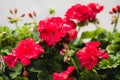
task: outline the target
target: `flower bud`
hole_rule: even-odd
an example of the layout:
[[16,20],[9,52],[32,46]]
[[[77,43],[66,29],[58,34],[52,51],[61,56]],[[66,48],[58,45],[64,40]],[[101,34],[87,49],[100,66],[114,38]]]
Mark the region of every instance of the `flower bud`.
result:
[[112,12],[115,13],[117,12],[116,8],[112,8]]
[[66,51],[67,53],[66,49],[62,49],[60,52],[61,55],[65,55]]
[[117,5],[116,8],[119,13],[120,11],[120,5]]
[[8,11],[12,14],[13,14],[13,11],[11,10]]
[[26,15],[24,14],[23,14],[19,17],[24,17]]
[[36,13],[37,12],[33,11],[33,14],[36,18]]
[[15,8],[14,11],[15,14],[17,14],[17,8]]
[[12,19],[9,15],[7,18],[8,19],[10,19],[8,20]]
[[111,11],[109,11],[109,14],[113,14],[113,12]]
[[30,13],[28,13],[28,16],[31,18],[33,18],[33,15]]
[[29,75],[28,71],[26,70],[23,71],[23,76],[28,77]]

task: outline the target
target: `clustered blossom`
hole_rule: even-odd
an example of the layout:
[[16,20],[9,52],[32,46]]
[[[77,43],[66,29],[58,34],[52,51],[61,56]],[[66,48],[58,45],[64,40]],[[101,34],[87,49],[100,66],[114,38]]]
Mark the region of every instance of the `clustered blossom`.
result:
[[15,68],[13,67],[17,64],[18,60],[18,59],[15,54],[10,53],[9,55],[5,56],[3,56],[3,60],[5,61],[6,65],[10,67],[11,68]]
[[115,6],[117,7],[112,8],[112,10],[110,12],[111,14],[119,12],[117,13],[120,13],[120,5]]
[[44,19],[46,20],[42,20],[39,22],[38,29],[39,33],[40,31],[40,38],[41,38],[49,45],[54,45],[58,42],[62,40],[62,38],[66,37],[68,34],[68,39],[71,40],[75,39],[77,35],[77,32],[75,28],[76,28],[76,24],[72,21],[71,20],[63,19],[60,17],[51,17],[49,18]]
[[73,80],[74,77],[70,77],[71,73],[72,75],[73,70],[75,70],[75,67],[73,66],[68,66],[67,70],[63,72],[59,73],[53,73],[52,77],[53,79],[54,80]]
[[86,47],[78,51],[76,55],[77,55],[77,56],[80,61],[82,67],[88,69],[86,70],[90,70],[95,66],[96,66],[99,60],[103,58],[106,59],[108,58],[108,54],[97,47],[100,45],[100,42],[88,42],[87,44],[86,42]]
[[19,42],[17,48],[16,48],[12,51],[14,52],[6,56],[3,56],[3,59],[8,66],[12,68],[14,68],[18,61],[19,59],[22,64],[28,66],[26,65],[30,65],[31,62],[30,59],[36,59],[40,56],[39,55],[43,54],[44,51],[42,47],[34,42],[34,40],[30,38],[28,38]]
[[33,39],[28,38],[24,40],[19,42],[17,48],[15,49],[15,53],[17,57],[18,57],[22,64],[26,65],[30,65],[30,59],[36,59],[40,56],[38,55],[42,55],[44,51],[42,47],[39,45],[35,43]]
[[97,13],[101,12],[103,10],[103,6],[96,3],[91,3],[86,6],[81,4],[76,4],[74,5],[70,8],[68,10],[65,15],[66,17],[66,18],[70,19],[74,19],[78,21],[79,22],[81,22],[91,20],[95,20],[96,18]]

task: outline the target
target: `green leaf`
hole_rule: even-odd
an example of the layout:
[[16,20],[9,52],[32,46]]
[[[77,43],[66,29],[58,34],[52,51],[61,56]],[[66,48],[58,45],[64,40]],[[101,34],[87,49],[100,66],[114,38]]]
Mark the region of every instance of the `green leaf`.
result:
[[120,66],[120,51],[115,54],[109,54],[109,58],[107,59],[103,59],[99,62],[98,67],[98,69],[103,69],[116,68],[119,66]]
[[106,30],[100,27],[99,26],[96,30],[90,31],[86,31],[82,33],[81,38],[82,39],[90,38],[94,38],[98,35],[102,33],[106,32]]
[[45,72],[38,73],[37,78],[38,76],[38,80],[52,80],[52,78],[50,74],[48,72],[44,71]]
[[26,77],[20,76],[18,76],[14,79],[12,80],[28,80],[28,78]]
[[116,42],[117,44],[120,43],[120,32],[115,32],[117,33],[113,33],[112,36],[115,44]]
[[13,79],[17,77],[17,76],[21,74],[22,69],[22,65],[21,64],[17,64],[13,70],[12,68],[13,72],[10,73],[11,78]]
[[0,26],[0,34],[4,32],[5,32],[9,33],[10,32],[10,28],[6,26]]
[[110,45],[108,45],[106,49],[108,53],[118,53],[116,52],[120,51],[120,45],[116,45],[112,44]]
[[7,76],[0,76],[0,80],[9,80]]

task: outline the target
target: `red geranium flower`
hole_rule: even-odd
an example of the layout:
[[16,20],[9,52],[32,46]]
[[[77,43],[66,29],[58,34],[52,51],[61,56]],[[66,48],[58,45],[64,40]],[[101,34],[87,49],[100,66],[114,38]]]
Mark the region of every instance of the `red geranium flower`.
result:
[[103,6],[100,5],[96,3],[91,3],[87,5],[87,6],[79,4],[77,4],[73,5],[70,9],[68,9],[65,15],[67,19],[74,19],[80,22],[91,20],[97,19],[96,18],[97,13],[101,12],[103,10]]
[[108,54],[105,52],[104,52],[100,49],[98,49],[98,47],[100,44],[100,42],[88,42],[87,44],[86,42],[86,47],[82,49],[77,52],[77,56],[80,61],[82,67],[88,69],[86,70],[90,70],[95,66],[96,66],[100,58],[101,59],[103,58],[106,59],[108,58]]
[[30,61],[31,63],[30,59],[36,59],[40,56],[39,55],[43,54],[44,51],[42,47],[34,42],[35,41],[29,38],[26,39],[19,42],[17,47],[14,51],[14,52],[18,58],[21,62],[22,64],[26,65],[30,65]]
[[53,79],[54,80],[73,80],[73,77],[70,77],[70,75],[73,71],[75,68],[74,66],[68,66],[67,70],[63,72],[59,73],[53,73],[52,77]]
[[67,10],[66,15],[65,13],[66,18],[70,19],[74,19],[81,22],[81,21],[85,21],[89,19],[89,9],[85,6],[80,4],[76,4],[74,5],[69,9]]
[[40,32],[40,38],[44,39],[47,43],[49,45],[53,45],[58,42],[60,41],[60,36],[61,38],[59,28],[60,28],[62,24],[60,23],[62,23],[62,19],[59,17],[51,17],[53,18],[48,18],[44,20],[41,20],[39,23],[38,31]]
[[62,19],[61,17],[50,17],[52,18],[48,18],[44,20],[41,20],[39,23],[38,31],[40,32],[40,38],[41,38],[46,41],[49,46],[52,45],[54,45],[61,40],[61,38],[65,37],[67,33],[70,33],[68,32],[74,28],[74,30],[76,26],[74,22],[66,19]]
[[17,63],[18,59],[15,55],[15,54],[12,53],[6,56],[3,56],[3,60],[5,61],[6,65],[10,67],[10,68],[14,68]]
[[97,13],[101,12],[103,9],[105,7],[96,3],[91,3],[87,5],[87,6],[90,11],[90,20],[92,20],[96,19],[96,17]]

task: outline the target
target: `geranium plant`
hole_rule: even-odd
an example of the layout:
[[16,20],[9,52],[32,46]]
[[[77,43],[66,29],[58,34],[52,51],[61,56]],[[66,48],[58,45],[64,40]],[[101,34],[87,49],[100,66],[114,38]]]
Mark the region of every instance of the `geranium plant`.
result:
[[[16,29],[11,29],[7,26],[0,26],[0,80],[120,80],[120,73],[119,75],[120,69],[120,32],[116,29],[120,13],[120,5],[118,5],[111,10],[110,10],[109,14],[112,15],[112,20],[111,25],[115,26],[114,27],[112,32],[109,31],[103,28],[98,26],[99,22],[99,20],[96,15],[103,11],[104,7],[104,6],[97,3],[90,3],[87,5],[83,5],[78,3],[67,9],[65,15],[63,18],[58,16],[54,16],[48,17],[38,22],[34,19],[38,16],[37,15],[35,11],[28,13],[29,18],[33,19],[32,20],[31,22],[24,22],[23,26],[19,26],[18,23],[20,21],[25,17],[25,13],[19,16],[17,15],[18,11],[17,9],[11,10],[10,11],[10,12],[13,16],[8,17],[9,22],[16,25]],[[77,36],[79,35],[82,27],[83,29],[85,25],[89,26],[90,23],[95,25],[96,29],[91,31],[87,31],[82,32],[81,36]],[[50,10],[51,14],[55,12],[54,10]]]

